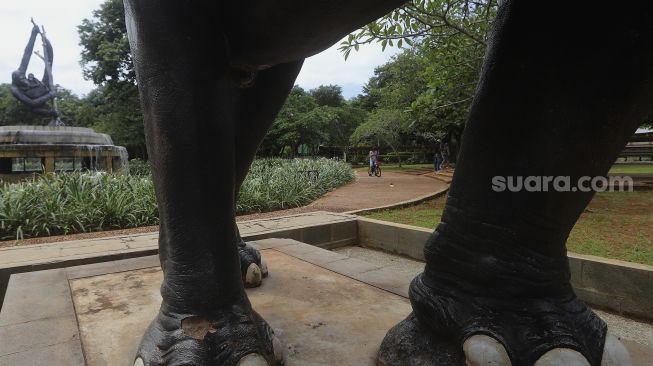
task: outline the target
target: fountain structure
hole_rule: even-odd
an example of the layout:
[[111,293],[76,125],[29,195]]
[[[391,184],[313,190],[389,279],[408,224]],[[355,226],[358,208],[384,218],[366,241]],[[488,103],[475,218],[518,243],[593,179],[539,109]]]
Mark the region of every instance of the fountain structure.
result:
[[[52,118],[48,126],[0,126],[0,181],[17,181],[35,173],[50,172],[61,172],[77,170],[93,170],[112,171],[127,167],[127,150],[123,147],[115,146],[109,135],[96,132],[89,128],[67,127],[61,119],[57,103],[56,90],[52,74],[53,48],[45,33],[45,28],[37,26],[32,19],[33,27],[19,67],[12,75],[11,91],[14,96],[34,113],[38,115]],[[33,53],[45,62],[43,79],[39,80],[32,74],[27,74],[27,69]],[[43,55],[33,49],[38,35],[43,42]]]
[[35,173],[50,172],[61,172],[77,170],[92,170],[113,171],[127,166],[127,150],[123,147],[114,145],[110,135],[96,132],[89,128],[58,126],[1,126],[0,131],[0,180],[7,181],[19,180]]

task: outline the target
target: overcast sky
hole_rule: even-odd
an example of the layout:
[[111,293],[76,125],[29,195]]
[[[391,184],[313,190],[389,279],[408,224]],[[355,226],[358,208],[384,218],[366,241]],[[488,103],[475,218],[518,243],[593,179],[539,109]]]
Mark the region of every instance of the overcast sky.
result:
[[[55,54],[53,77],[55,82],[81,96],[87,93],[94,87],[92,83],[83,79],[79,63],[81,50],[76,28],[84,18],[90,18],[93,10],[98,8],[104,0],[74,0],[58,1],[36,0],[0,0],[0,83],[9,83],[11,79],[11,72],[17,68],[31,30],[29,19],[33,16],[38,23],[45,26],[47,34],[53,45]],[[356,96],[372,74],[375,66],[385,63],[396,50],[391,49],[381,52],[380,46],[361,47],[360,52],[353,52],[346,62],[335,45],[326,51],[307,59],[296,83],[308,90],[322,84],[337,84],[343,87],[343,93],[347,99]],[[32,57],[29,71],[40,77],[43,69],[43,62],[36,57]],[[38,39],[36,49],[41,49]]]

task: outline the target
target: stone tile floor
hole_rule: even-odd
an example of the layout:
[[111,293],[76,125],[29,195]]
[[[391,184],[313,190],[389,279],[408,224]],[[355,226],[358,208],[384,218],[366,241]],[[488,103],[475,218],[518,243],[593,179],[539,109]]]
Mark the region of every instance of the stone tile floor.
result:
[[[410,312],[410,305],[406,297],[409,281],[422,270],[423,263],[377,251],[354,247],[339,249],[337,253],[288,239],[270,239],[254,242],[269,262],[271,274],[262,287],[248,290],[248,294],[256,310],[266,318],[284,343],[289,365],[373,365],[377,348],[386,331]],[[161,275],[156,256],[132,259],[14,275],[9,286],[5,303],[0,314],[0,365],[127,365],[132,360],[141,334],[158,309],[160,299],[158,291]],[[651,325],[608,314],[601,313],[615,333],[623,338],[632,355],[635,366],[645,366],[653,357],[653,348],[644,344],[652,339]]]
[[[424,262],[378,250],[356,246],[348,246],[339,248],[332,250],[338,253],[390,269],[411,274],[415,276],[423,271],[424,267]],[[653,347],[653,324],[625,317],[597,309],[593,309],[608,325],[611,332],[622,339]]]

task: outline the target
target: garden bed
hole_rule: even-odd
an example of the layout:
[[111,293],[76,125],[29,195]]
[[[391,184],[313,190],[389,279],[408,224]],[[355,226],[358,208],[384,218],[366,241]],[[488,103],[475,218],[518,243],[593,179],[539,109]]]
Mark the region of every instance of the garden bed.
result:
[[[148,171],[142,171],[138,174],[77,173],[44,175],[34,180],[17,183],[7,183],[0,187],[0,239],[7,240],[123,229],[157,225],[159,221],[153,183]],[[237,209],[238,214],[284,209],[306,205],[330,191],[353,180],[354,172],[348,164],[337,160],[321,159],[310,160],[306,159],[262,159],[254,162],[238,196]]]

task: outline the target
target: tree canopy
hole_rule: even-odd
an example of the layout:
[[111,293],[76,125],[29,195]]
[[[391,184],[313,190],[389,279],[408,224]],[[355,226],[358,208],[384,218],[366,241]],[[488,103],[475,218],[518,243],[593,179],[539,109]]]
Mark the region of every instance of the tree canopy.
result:
[[[295,86],[260,147],[259,153],[263,155],[296,154],[300,145],[315,153],[324,145],[346,150],[352,145],[381,142],[394,149],[418,147],[429,148],[440,142],[448,142],[454,160],[457,149],[473,99],[489,35],[498,8],[497,0],[413,0],[383,17],[361,28],[344,39],[339,46],[345,57],[353,57],[352,51],[373,43],[405,48],[387,63],[376,68],[360,95],[350,100],[344,98],[339,85],[322,85],[308,91]],[[80,43],[83,47],[82,62],[85,76],[99,87],[81,100],[72,95],[62,96],[62,112],[77,125],[93,126],[96,130],[111,134],[116,142],[127,146],[141,156],[145,154],[142,120],[138,100],[134,70],[126,34],[122,0],[106,0],[90,19],[85,19],[79,27]],[[6,91],[0,86],[0,124],[9,119],[30,120],[13,100],[5,99]],[[652,118],[647,118],[643,125],[650,126]]]
[[123,81],[135,84],[135,74],[126,31],[124,7],[122,0],[106,0],[97,10],[93,11],[92,19],[84,19],[78,27],[78,33],[80,37],[80,45],[82,46],[81,61],[85,78],[92,81],[97,85],[101,85]]
[[403,138],[409,130],[409,125],[406,113],[396,109],[377,108],[372,111],[364,123],[357,127],[351,137],[352,142],[355,143],[365,140],[369,141],[370,145],[375,146],[380,141],[392,149],[399,159],[399,164],[401,167],[401,156],[397,154]]
[[82,48],[81,61],[85,78],[97,85],[96,89],[87,96],[82,116],[84,123],[93,127],[96,131],[109,134],[116,144],[126,146],[131,157],[145,158],[146,154],[143,119],[140,106],[134,68],[127,37],[124,8],[122,0],[106,0],[93,14],[92,19],[84,19],[78,29]]
[[323,106],[340,107],[345,104],[345,100],[342,94],[342,88],[337,85],[321,85],[316,88],[311,90],[310,90],[309,94],[314,98],[316,102],[319,106]]
[[359,99],[362,106],[392,106],[408,112],[412,133],[432,141],[449,141],[454,152],[460,139],[478,81],[487,41],[496,13],[498,3],[494,0],[414,0],[376,21],[351,34],[339,47],[347,58],[353,50],[358,50],[361,45],[380,43],[384,49],[388,45],[397,45],[401,47],[406,43],[410,47],[384,66],[378,68]]
[[260,152],[266,155],[279,155],[288,148],[292,157],[296,153],[299,145],[306,145],[315,153],[321,144],[347,148],[349,141],[349,137],[356,127],[363,122],[366,112],[348,104],[343,97],[339,86],[330,85],[318,87],[307,92],[299,86],[295,86],[290,93],[285,103],[261,145]]

